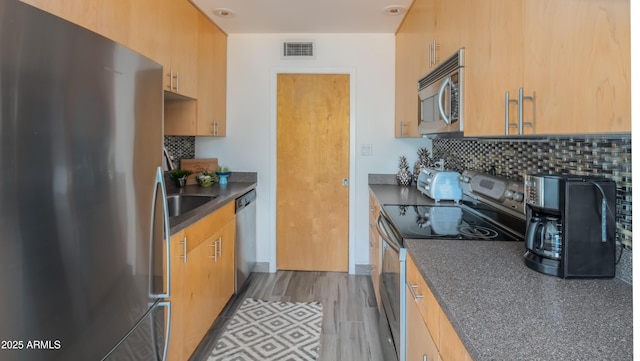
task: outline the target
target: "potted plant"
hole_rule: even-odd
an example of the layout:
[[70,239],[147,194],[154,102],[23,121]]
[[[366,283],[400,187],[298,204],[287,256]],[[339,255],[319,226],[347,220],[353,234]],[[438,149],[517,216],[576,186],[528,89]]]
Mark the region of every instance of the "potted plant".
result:
[[176,169],[170,172],[170,174],[171,178],[175,180],[178,187],[184,187],[186,184],[187,177],[191,175],[193,172],[189,170],[180,169]]
[[198,184],[202,187],[207,187],[211,186],[216,182],[218,181],[218,177],[215,172],[205,169],[200,173],[196,175],[196,179]]
[[219,181],[220,185],[224,185],[228,183],[227,179],[231,174],[231,173],[228,168],[229,167],[223,166],[225,167],[218,166],[216,173],[216,174],[219,178]]

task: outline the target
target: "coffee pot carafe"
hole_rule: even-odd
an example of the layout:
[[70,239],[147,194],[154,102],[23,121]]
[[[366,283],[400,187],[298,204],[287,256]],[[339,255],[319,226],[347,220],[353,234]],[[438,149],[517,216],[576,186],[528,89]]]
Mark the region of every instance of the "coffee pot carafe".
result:
[[615,276],[615,242],[616,224],[615,220],[616,194],[615,182],[601,177],[566,175],[526,175],[525,180],[525,193],[527,226],[525,236],[525,245],[524,262],[526,266],[539,272],[563,278],[602,278]]
[[527,229],[526,238],[526,247],[539,253],[551,259],[559,260],[562,252],[562,243],[561,224],[558,218],[552,217],[532,217],[530,224]]

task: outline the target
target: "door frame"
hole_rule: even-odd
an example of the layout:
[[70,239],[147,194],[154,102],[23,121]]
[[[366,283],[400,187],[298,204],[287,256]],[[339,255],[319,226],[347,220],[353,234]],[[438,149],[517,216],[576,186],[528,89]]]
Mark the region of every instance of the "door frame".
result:
[[270,148],[269,161],[270,177],[269,202],[270,206],[269,217],[269,272],[273,273],[277,271],[276,242],[276,222],[277,154],[277,74],[345,74],[349,75],[350,106],[349,123],[349,192],[348,253],[348,274],[355,274],[355,208],[355,191],[353,187],[356,183],[355,165],[356,145],[356,104],[355,100],[356,88],[356,69],[351,67],[273,67],[270,71]]

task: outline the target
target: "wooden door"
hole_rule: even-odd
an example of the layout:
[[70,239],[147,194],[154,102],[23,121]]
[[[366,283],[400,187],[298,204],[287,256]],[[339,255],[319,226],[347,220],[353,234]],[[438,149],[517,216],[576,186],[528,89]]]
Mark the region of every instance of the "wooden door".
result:
[[343,185],[343,179],[349,178],[349,155],[350,77],[346,74],[278,74],[277,81],[277,194],[276,206],[277,268],[287,270],[348,271],[348,233],[349,213],[348,186]]

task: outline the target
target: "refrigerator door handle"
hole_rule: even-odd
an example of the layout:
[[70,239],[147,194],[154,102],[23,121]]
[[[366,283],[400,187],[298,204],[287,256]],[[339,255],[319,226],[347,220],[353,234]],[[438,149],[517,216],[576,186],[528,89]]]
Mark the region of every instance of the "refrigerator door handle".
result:
[[152,227],[150,245],[150,254],[153,255],[154,234],[153,230],[156,214],[155,214],[157,194],[158,189],[160,189],[163,203],[163,225],[164,235],[163,239],[165,247],[166,261],[165,259],[166,269],[166,293],[153,293],[153,262],[150,262],[150,270],[149,274],[150,280],[149,287],[150,285],[150,298],[170,298],[170,268],[171,257],[170,254],[170,238],[168,213],[168,203],[163,172],[161,167],[157,167],[156,178],[154,190],[152,219],[151,226]]
[[165,307],[167,310],[168,315],[166,325],[164,345],[163,350],[163,354],[161,360],[163,361],[167,360],[168,353],[168,349],[170,337],[171,323],[172,315],[171,302],[167,301],[162,301],[157,303],[158,307]]

